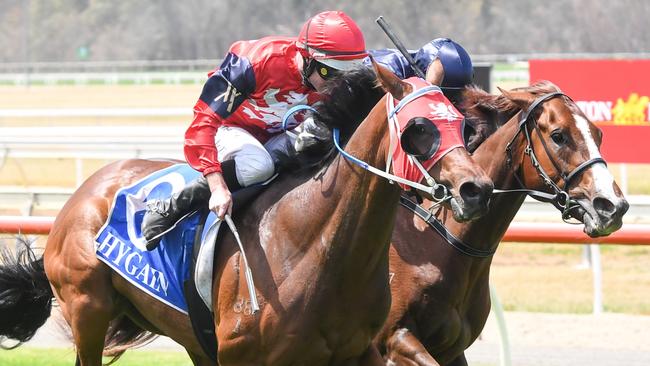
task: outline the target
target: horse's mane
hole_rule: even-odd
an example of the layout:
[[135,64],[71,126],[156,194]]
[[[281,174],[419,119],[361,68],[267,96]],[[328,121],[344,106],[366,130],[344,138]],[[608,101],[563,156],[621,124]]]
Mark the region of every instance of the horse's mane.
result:
[[377,84],[375,72],[372,68],[362,67],[343,72],[336,76],[325,81],[323,101],[315,106],[316,112],[313,116],[315,125],[328,131],[320,136],[318,145],[311,149],[298,153],[291,148],[286,156],[279,157],[283,171],[300,169],[312,171],[325,165],[336,155],[336,149],[331,136],[332,129],[340,129],[340,144],[345,144],[360,124],[385,93]]
[[[468,144],[468,151],[473,152],[476,148],[499,128],[520,111],[519,107],[509,99],[502,94],[496,95],[490,94],[477,86],[473,85],[465,88],[462,95],[462,101],[459,106],[460,110],[465,116],[467,121],[475,131],[470,138]],[[561,90],[550,81],[543,80],[528,86],[511,89],[512,92],[526,92],[531,94],[536,97],[545,94]]]
[[347,141],[359,125],[385,93],[378,85],[376,75],[373,69],[368,67],[360,67],[343,73],[339,76],[326,81],[324,88],[325,100],[316,107],[317,113],[314,119],[331,129],[338,128],[341,133],[341,141]]

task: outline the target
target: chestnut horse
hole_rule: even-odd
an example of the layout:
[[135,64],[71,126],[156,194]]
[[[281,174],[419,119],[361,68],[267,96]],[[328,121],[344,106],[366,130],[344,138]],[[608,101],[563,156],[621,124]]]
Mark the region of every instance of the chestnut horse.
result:
[[481,333],[490,311],[489,274],[492,256],[527,194],[549,201],[562,210],[565,220],[570,216],[584,223],[584,231],[591,237],[608,235],[622,227],[622,217],[629,206],[600,156],[601,131],[589,121],[573,102],[548,81],[528,87],[516,89],[499,96],[492,96],[478,89],[467,89],[464,94],[465,115],[479,124],[475,126],[480,136],[473,136],[475,145],[490,134],[473,153],[473,158],[489,175],[497,188],[519,191],[493,195],[488,214],[470,223],[459,223],[443,210],[436,215],[442,226],[436,231],[410,210],[402,208],[398,215],[390,249],[390,263],[392,304],[388,319],[375,341],[385,358],[387,365],[445,365],[452,366],[468,365],[463,353]]
[[[285,174],[247,207],[234,216],[254,277],[261,311],[255,314],[241,310],[249,298],[237,243],[231,234],[227,234],[217,248],[213,281],[213,301],[219,365],[378,365],[384,362],[371,341],[381,328],[390,308],[390,291],[388,281],[388,249],[400,194],[398,186],[359,167],[340,155],[331,154],[326,164],[307,174]],[[71,197],[56,218],[44,252],[44,268],[65,320],[71,325],[79,365],[100,365],[103,350],[115,355],[158,334],[167,335],[184,346],[195,364],[213,364],[195,339],[187,316],[147,295],[118,275],[96,258],[94,237],[106,220],[115,191],[173,163],[164,161],[128,160],[111,164],[92,175]],[[323,103],[331,120],[321,121],[331,127],[339,127],[349,139],[344,151],[379,169],[386,167],[390,141],[386,100],[375,86],[375,74],[369,69],[354,72],[333,89],[331,98]],[[476,166],[465,149],[455,148],[442,157],[429,171],[432,178],[445,185],[453,197],[455,218],[463,221],[485,213],[493,182]],[[6,337],[19,334],[28,339],[30,335],[16,323],[25,302],[13,304],[9,299],[0,309],[0,333]],[[395,99],[401,99],[412,91],[414,85],[399,79],[382,67],[376,70],[381,86]],[[44,282],[43,263],[32,258],[26,263],[35,287]],[[427,98],[417,98],[412,103],[427,103]],[[31,336],[39,325],[32,321]],[[370,112],[355,131],[355,127],[371,108]],[[29,301],[29,295],[22,294],[21,300]],[[42,319],[42,313],[27,317]]]

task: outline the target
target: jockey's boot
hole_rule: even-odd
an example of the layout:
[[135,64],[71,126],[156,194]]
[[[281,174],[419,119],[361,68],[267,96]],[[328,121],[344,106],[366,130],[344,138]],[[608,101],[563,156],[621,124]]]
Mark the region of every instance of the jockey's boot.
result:
[[142,233],[146,241],[146,246],[147,250],[152,250],[156,248],[163,236],[174,227],[176,223],[186,215],[203,206],[207,209],[211,193],[207,180],[203,176],[190,183],[179,192],[168,199],[158,199],[147,203],[147,209],[143,217],[142,227]]

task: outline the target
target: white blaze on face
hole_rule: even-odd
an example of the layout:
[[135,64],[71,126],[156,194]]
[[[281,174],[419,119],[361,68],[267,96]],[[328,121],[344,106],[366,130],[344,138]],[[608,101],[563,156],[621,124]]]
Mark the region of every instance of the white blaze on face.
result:
[[[596,193],[615,203],[618,199],[613,188],[614,179],[604,163],[597,163],[590,166],[594,182]],[[600,153],[590,130],[588,121],[584,117],[574,114],[574,118],[578,129],[582,135],[589,153],[589,158],[592,159],[601,157]]]

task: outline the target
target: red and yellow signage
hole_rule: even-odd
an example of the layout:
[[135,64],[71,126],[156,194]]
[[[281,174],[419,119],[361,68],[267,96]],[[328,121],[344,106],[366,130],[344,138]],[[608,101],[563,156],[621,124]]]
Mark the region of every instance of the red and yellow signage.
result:
[[588,118],[603,130],[604,137],[601,149],[603,156],[608,162],[650,163],[650,60],[529,60],[530,83],[542,80],[548,80],[559,86],[561,90],[573,99]]

